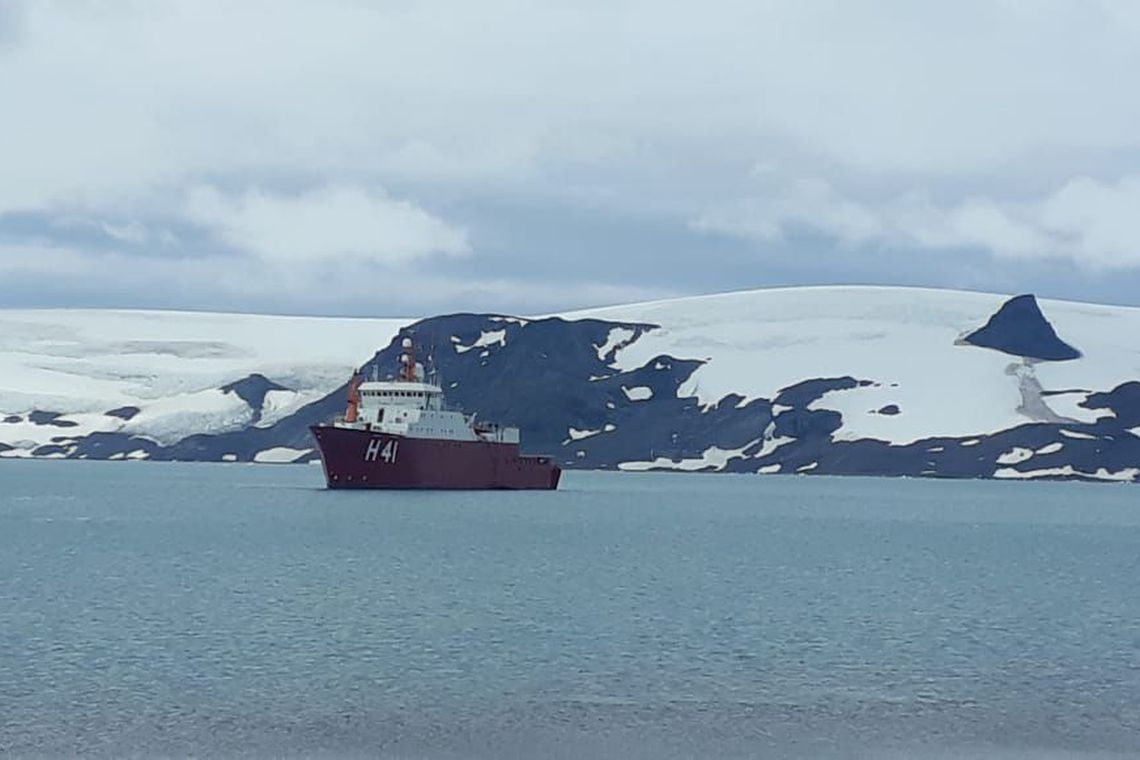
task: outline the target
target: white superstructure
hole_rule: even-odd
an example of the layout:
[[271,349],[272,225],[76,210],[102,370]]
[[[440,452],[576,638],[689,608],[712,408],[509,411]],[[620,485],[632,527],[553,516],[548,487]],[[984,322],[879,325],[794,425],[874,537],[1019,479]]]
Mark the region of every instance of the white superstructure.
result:
[[349,393],[349,405],[345,416],[335,422],[336,426],[367,430],[404,437],[504,443],[519,443],[518,427],[507,427],[475,421],[475,416],[446,408],[442,387],[426,380],[423,365],[415,362],[411,339],[405,338],[402,343],[405,352],[401,357],[402,370],[398,379],[360,382],[356,377]]

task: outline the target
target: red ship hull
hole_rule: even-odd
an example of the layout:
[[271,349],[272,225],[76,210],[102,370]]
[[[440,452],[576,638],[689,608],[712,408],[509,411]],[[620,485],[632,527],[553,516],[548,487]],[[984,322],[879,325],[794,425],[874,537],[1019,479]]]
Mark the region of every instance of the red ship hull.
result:
[[318,444],[328,487],[335,489],[529,489],[552,490],[557,488],[562,470],[547,457],[520,455],[519,444],[405,437],[359,429],[315,425],[311,430]]

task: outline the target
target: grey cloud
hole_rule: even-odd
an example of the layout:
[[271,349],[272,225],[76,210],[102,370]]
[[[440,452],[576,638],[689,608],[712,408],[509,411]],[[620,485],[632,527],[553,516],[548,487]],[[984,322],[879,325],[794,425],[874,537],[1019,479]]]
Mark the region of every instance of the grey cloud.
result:
[[[166,296],[172,305],[324,311],[369,307],[367,299],[324,269],[363,253],[368,277],[399,277],[432,288],[423,308],[560,308],[620,297],[803,282],[908,280],[911,284],[1026,283],[1109,298],[1119,290],[1096,270],[1110,260],[1131,278],[1140,261],[1140,231],[1125,222],[1131,176],[1140,176],[1140,101],[1120,91],[1126,73],[1140,68],[1140,12],[1135,4],[1105,0],[1022,4],[973,0],[952,4],[808,2],[481,2],[430,1],[393,3],[201,0],[193,3],[6,3],[0,6],[0,89],[7,115],[0,128],[0,258],[34,246],[68,250],[73,271],[88,257],[92,280],[72,283],[66,271],[39,296],[45,304],[98,299],[136,305]],[[923,198],[954,225],[901,222],[893,204],[898,198]],[[823,183],[788,197],[763,184],[796,182],[800,177]],[[212,214],[186,200],[204,186],[219,194]],[[25,298],[9,282],[0,283],[0,299]],[[325,256],[305,257],[321,240],[327,228]],[[1001,258],[1018,248],[1021,268]]]

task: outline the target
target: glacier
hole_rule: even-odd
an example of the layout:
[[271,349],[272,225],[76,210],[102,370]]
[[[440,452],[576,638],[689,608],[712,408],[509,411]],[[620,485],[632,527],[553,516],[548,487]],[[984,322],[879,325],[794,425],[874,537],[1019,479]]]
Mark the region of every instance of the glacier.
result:
[[400,337],[411,334],[441,376],[450,401],[464,410],[521,427],[526,450],[554,455],[567,467],[642,470],[1135,481],[1140,465],[1140,309],[964,291],[872,286],[817,287],[744,291],[545,315],[457,314],[418,319],[356,319],[142,311],[0,310],[0,457],[139,459],[238,462],[307,462],[315,457],[307,426],[330,418],[343,408],[345,382],[356,368],[383,376],[394,371]]

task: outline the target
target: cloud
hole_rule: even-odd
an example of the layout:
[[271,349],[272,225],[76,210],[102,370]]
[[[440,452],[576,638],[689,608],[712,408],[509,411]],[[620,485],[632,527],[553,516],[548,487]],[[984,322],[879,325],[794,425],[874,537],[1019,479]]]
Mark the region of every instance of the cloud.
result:
[[1103,183],[1086,177],[1073,180],[1045,201],[1036,211],[1037,225],[1053,237],[1059,250],[1066,251],[1075,258],[1106,268],[1131,267],[1140,266],[1140,176],[1128,176],[1114,183]]
[[[1072,259],[1091,269],[1139,267],[1127,207],[1140,169],[1140,99],[1122,95],[1122,73],[1140,69],[1140,4],[1115,0],[965,0],[955,3],[733,0],[717,2],[463,0],[327,0],[59,2],[0,0],[0,243],[39,241],[95,258],[109,248],[147,256],[193,258],[202,288],[189,304],[212,302],[237,250],[265,269],[297,267],[348,258],[419,273],[447,257],[455,309],[473,305],[469,282],[509,282],[536,261],[562,255],[567,267],[599,272],[597,283],[625,293],[632,266],[655,250],[677,290],[695,287],[685,270],[711,240],[684,228],[787,242],[791,228],[814,229],[860,253],[879,244],[937,251],[966,246],[1009,260]],[[590,227],[592,245],[613,228],[623,237],[574,252],[517,231],[541,218],[558,230]],[[757,191],[750,167],[769,163],[780,177],[808,178]],[[765,284],[761,277],[742,282],[726,259],[721,279],[700,288]],[[892,274],[867,255],[859,280],[889,279]],[[59,224],[77,218],[100,237],[85,251],[81,227]],[[128,275],[95,266],[93,276],[119,280]],[[695,247],[661,243],[663,229]],[[332,290],[324,288],[326,308],[341,308]],[[159,264],[133,270],[168,276]]]
[[838,195],[826,181],[816,178],[800,178],[778,192],[764,197],[751,197],[709,210],[692,222],[690,226],[697,231],[726,233],[768,241],[782,239],[786,231],[797,228],[808,228],[822,231],[846,243],[857,244],[881,237],[885,233],[884,222],[875,211]]
[[725,234],[767,242],[777,241],[798,230],[826,235],[846,247],[888,246],[918,250],[981,249],[999,257],[1015,259],[1063,259],[1093,270],[1140,268],[1140,176],[1128,176],[1108,184],[1087,178],[1074,179],[1046,197],[1033,200],[999,201],[984,197],[972,197],[953,203],[937,204],[924,195],[909,194],[874,202],[857,202],[843,196],[823,179],[799,179],[765,193],[710,209],[691,221],[691,228],[700,232]]
[[[5,294],[4,306],[34,306],[36,292],[71,293],[72,305],[93,306],[129,302],[129,306],[143,308],[185,308],[295,314],[381,315],[416,318],[453,309],[456,302],[478,311],[537,315],[587,306],[601,306],[671,297],[681,294],[669,288],[606,282],[587,272],[570,273],[560,281],[530,278],[526,271],[502,275],[490,274],[455,277],[443,269],[401,270],[396,281],[390,264],[356,256],[323,267],[320,261],[266,260],[253,256],[161,257],[122,251],[91,252],[52,244],[0,244],[0,284],[12,291]],[[195,301],[185,300],[198,293]]]
[[352,258],[387,264],[401,264],[434,254],[462,256],[472,252],[465,231],[451,226],[409,202],[391,199],[385,192],[353,186],[329,186],[294,195],[271,194],[258,190],[250,190],[238,196],[225,195],[213,187],[204,186],[193,189],[189,194],[185,211],[188,219],[212,230],[229,245],[274,263],[285,264]]
[[2,51],[0,74],[6,117],[0,124],[0,208],[26,207],[199,180],[204,173],[390,174],[413,178],[463,177],[470,181],[532,181],[544,166],[581,161],[580,134],[589,133],[587,159],[593,166],[624,157],[629,145],[687,140],[690,150],[711,152],[731,139],[747,150],[793,143],[807,154],[860,171],[967,173],[1058,147],[1108,148],[1133,145],[1140,100],[1119,96],[1119,72],[1140,69],[1140,9],[1134,4],[1092,0],[1031,5],[977,0],[938,6],[890,1],[870,11],[846,2],[781,3],[727,0],[712,8],[697,2],[533,3],[493,0],[476,4],[435,0],[381,4],[336,0],[316,5],[301,0],[138,3],[17,3],[15,40]]
[[98,224],[102,232],[112,239],[123,243],[134,244],[141,244],[147,242],[150,238],[150,234],[146,227],[137,221],[132,221],[121,224],[115,224],[103,221]]
[[27,277],[36,278],[56,277],[69,278],[77,275],[88,276],[98,273],[97,258],[71,248],[49,244],[30,244],[0,244],[0,273],[7,278]]

